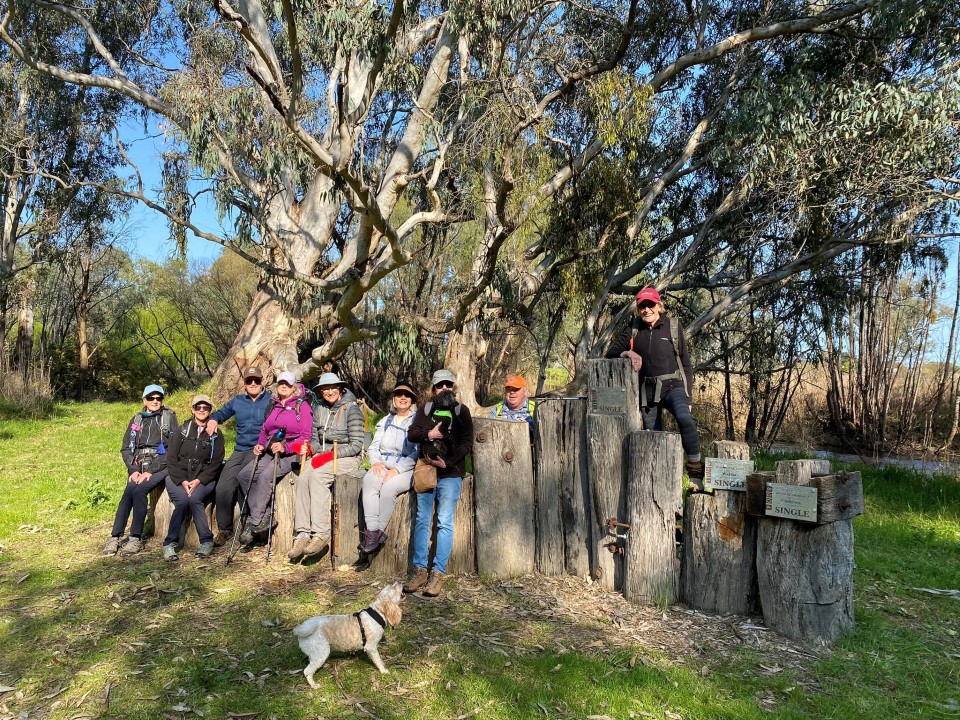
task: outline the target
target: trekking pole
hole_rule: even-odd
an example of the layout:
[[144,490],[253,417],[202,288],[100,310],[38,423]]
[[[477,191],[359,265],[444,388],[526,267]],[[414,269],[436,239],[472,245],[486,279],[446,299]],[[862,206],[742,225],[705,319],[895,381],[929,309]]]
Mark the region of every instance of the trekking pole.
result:
[[278,457],[274,454],[274,458],[270,504],[270,512],[268,530],[267,547],[265,559],[265,564],[269,563],[270,556],[272,548],[272,539],[274,519],[276,490],[278,463]]
[[249,489],[243,494],[239,517],[235,527],[231,544],[226,560],[227,566],[231,563],[235,554],[235,547],[243,524],[245,520],[245,515],[248,509],[248,498],[249,494],[252,490],[257,477],[257,470],[259,462],[263,454],[255,456]]

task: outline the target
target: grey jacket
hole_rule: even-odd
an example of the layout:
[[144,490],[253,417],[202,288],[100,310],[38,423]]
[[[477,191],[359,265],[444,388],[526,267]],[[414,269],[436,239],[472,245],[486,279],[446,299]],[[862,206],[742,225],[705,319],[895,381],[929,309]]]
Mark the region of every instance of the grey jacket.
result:
[[337,457],[343,458],[359,456],[363,450],[364,432],[364,422],[363,415],[354,395],[348,390],[344,390],[339,400],[331,408],[320,398],[313,411],[313,432],[312,443],[314,453],[322,453],[333,449],[333,443],[337,441]]

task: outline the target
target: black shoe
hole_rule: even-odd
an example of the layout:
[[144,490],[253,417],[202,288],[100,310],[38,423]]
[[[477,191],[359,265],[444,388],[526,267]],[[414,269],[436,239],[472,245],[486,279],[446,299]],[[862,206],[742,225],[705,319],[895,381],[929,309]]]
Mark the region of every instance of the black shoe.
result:
[[253,542],[255,531],[255,526],[249,521],[248,520],[238,539],[241,544],[246,546]]

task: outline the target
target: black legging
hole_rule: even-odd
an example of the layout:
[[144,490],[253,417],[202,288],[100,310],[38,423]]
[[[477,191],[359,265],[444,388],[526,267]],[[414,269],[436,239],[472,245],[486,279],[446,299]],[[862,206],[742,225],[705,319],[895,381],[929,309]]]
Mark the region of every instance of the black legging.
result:
[[167,492],[174,507],[167,535],[164,541],[164,545],[179,543],[181,527],[188,511],[191,513],[201,543],[212,541],[213,537],[207,518],[205,508],[205,501],[209,494],[215,491],[216,483],[198,485],[189,496],[186,491],[181,485],[174,483],[172,479],[168,477],[165,483]]
[[128,480],[116,512],[112,533],[115,538],[123,535],[126,524],[132,510],[133,518],[130,530],[130,536],[141,538],[148,508],[147,498],[151,490],[163,483],[169,473],[164,469],[150,475],[149,479],[138,484]]

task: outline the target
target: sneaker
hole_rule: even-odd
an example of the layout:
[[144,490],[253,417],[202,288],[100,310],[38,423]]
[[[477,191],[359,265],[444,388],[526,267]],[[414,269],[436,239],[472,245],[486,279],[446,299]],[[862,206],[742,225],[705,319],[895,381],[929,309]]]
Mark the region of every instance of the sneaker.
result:
[[303,551],[304,557],[323,557],[329,549],[329,543],[318,536],[313,536],[306,544]]
[[420,591],[427,583],[429,574],[426,568],[414,566],[408,575],[407,581],[403,587],[403,593],[414,593]]
[[373,531],[364,531],[360,549],[369,554],[375,552],[387,541],[388,537],[382,530],[375,530]]
[[222,547],[231,541],[234,533],[232,528],[220,529],[213,540],[213,544],[217,547]]
[[200,544],[199,548],[195,554],[199,558],[207,558],[211,557],[215,546],[215,542],[211,540],[212,541],[207,541]]
[[253,523],[248,520],[239,536],[239,542],[243,545],[248,545],[253,542],[255,531],[255,527]]
[[423,589],[422,596],[429,597],[437,597],[441,594],[446,576],[443,572],[433,570],[429,573],[429,577],[427,582]]
[[120,550],[121,556],[129,556],[141,552],[143,549],[144,545],[140,537],[130,536]]
[[162,554],[164,561],[177,561],[179,558],[176,544],[171,543],[163,546]]
[[293,544],[288,553],[288,558],[292,561],[296,561],[303,557],[306,548],[310,541],[310,533],[302,532],[296,536]]
[[102,555],[107,556],[115,555],[119,551],[122,539],[118,536],[112,536],[103,547],[102,551]]

